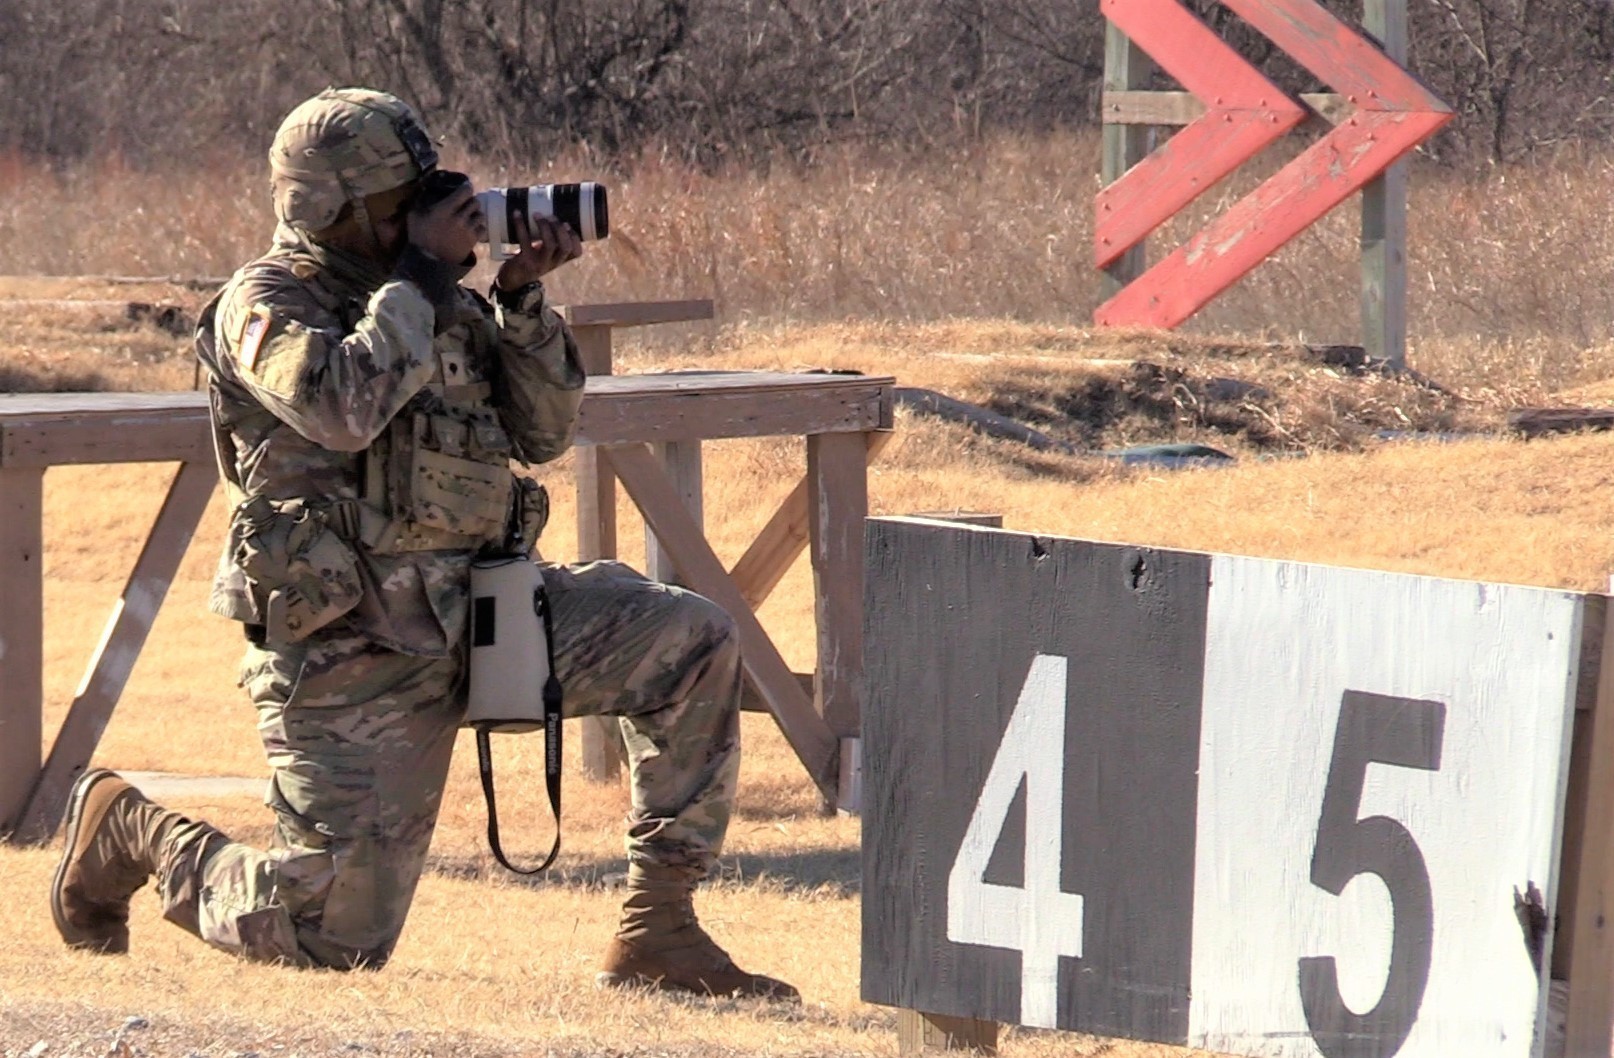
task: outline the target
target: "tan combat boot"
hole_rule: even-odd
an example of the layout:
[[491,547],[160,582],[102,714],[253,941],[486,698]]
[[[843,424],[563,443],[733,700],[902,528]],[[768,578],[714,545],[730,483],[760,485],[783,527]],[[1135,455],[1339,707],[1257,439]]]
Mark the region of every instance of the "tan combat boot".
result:
[[61,936],[70,947],[105,953],[125,953],[129,947],[128,919],[130,898],[157,869],[162,840],[175,824],[186,822],[180,814],[160,808],[113,772],[97,769],[86,772],[74,785],[69,804],[64,853],[53,880],[51,898],[53,918]]
[[785,982],[741,970],[698,924],[691,901],[695,877],[687,870],[668,868],[642,868],[634,864],[630,869],[627,894],[619,931],[609,944],[596,984],[603,987],[648,987],[723,996],[755,996],[784,1001],[800,1001],[799,991]]

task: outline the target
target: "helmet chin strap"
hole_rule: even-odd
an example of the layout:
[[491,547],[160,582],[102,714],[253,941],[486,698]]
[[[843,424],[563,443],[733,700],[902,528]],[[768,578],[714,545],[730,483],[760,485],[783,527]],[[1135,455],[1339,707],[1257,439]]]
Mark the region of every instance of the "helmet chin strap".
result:
[[384,259],[385,255],[380,239],[363,198],[349,199],[352,205],[354,217],[359,229],[372,248],[373,254],[377,260]]

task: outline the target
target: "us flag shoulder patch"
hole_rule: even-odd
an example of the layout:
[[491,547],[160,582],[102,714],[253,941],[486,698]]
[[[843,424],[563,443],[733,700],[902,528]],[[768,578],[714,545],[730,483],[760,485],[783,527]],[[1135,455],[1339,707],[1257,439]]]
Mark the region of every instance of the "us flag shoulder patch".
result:
[[263,341],[269,329],[270,318],[266,310],[256,306],[251,312],[243,329],[238,344],[238,361],[243,370],[250,371],[254,370],[261,351]]

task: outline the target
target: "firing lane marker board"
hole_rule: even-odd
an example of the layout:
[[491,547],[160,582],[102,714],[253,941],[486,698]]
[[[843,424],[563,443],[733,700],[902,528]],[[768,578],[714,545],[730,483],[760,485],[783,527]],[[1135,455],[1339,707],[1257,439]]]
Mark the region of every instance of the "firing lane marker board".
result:
[[[1541,1019],[1569,736],[1584,598],[1570,593],[1092,543],[901,519],[869,522],[863,998],[944,1014],[1292,1058],[1527,1058]],[[1526,929],[1534,902],[1546,927]]]

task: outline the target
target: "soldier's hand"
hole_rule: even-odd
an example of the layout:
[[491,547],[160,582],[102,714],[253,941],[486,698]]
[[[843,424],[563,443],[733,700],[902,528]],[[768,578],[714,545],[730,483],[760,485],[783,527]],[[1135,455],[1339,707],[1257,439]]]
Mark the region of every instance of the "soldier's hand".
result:
[[458,265],[472,255],[478,242],[486,239],[487,221],[480,204],[475,198],[472,185],[468,181],[441,201],[424,209],[412,210],[408,216],[407,227],[409,241],[418,248],[445,262]]
[[503,263],[496,277],[496,285],[503,290],[515,290],[539,279],[582,254],[583,244],[579,236],[567,225],[543,216],[532,217],[530,227],[525,217],[515,217],[518,253]]

